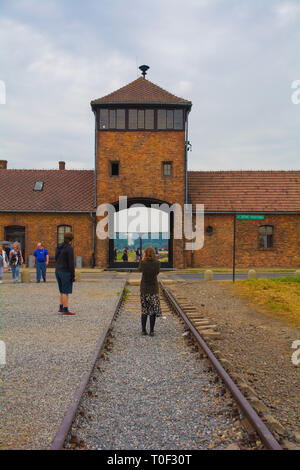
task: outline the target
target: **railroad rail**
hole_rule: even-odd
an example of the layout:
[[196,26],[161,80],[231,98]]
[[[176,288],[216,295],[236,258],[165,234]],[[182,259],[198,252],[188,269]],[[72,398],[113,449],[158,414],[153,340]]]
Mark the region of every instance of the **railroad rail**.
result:
[[[237,404],[241,412],[244,414],[252,428],[256,431],[260,438],[266,449],[273,450],[282,450],[282,448],[273,435],[261,419],[223,367],[199,332],[198,329],[179,302],[167,288],[161,280],[160,285],[162,293],[172,311],[181,318],[197,343],[200,348],[207,357]],[[112,330],[114,321],[118,314],[124,298],[126,283],[126,279],[118,297],[106,327],[97,344],[89,370],[85,373],[75,393],[72,401],[66,413],[51,445],[51,450],[57,450],[62,449],[66,440],[74,420],[82,398],[96,363],[103,348]]]
[[190,330],[195,339],[215,369],[229,391],[237,403],[240,409],[244,414],[253,428],[261,438],[263,443],[268,450],[282,450],[282,448],[271,432],[266,426],[253,408],[225,370],[219,361],[199,333],[197,329],[171,293],[161,281],[160,283],[163,293],[167,299],[171,307],[182,319],[185,323],[186,327]]
[[78,387],[75,392],[73,399],[52,442],[50,450],[58,450],[62,449],[65,441],[70,429],[79,405],[92,373],[96,362],[103,347],[111,331],[113,322],[117,315],[122,302],[125,291],[126,281],[125,280],[122,288],[106,326],[96,346],[96,347],[89,370],[84,374]]

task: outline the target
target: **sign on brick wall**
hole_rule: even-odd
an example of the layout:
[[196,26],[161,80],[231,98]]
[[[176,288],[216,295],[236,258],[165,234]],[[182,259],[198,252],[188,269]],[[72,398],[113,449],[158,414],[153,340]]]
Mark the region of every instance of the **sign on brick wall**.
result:
[[247,220],[251,219],[252,220],[262,220],[266,217],[264,215],[248,214],[239,214],[235,217],[238,219]]

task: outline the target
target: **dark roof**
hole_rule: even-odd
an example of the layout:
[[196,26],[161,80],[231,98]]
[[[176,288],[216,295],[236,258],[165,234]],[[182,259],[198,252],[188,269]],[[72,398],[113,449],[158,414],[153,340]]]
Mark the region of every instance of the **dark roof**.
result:
[[119,89],[101,98],[92,101],[90,105],[102,104],[125,103],[140,104],[144,103],[169,104],[177,104],[190,106],[191,102],[178,97],[170,93],[146,79],[140,76],[139,78]]
[[[90,211],[94,209],[94,170],[13,170],[5,169],[0,171],[0,211],[51,211],[55,212],[64,211],[70,212],[85,211]],[[37,181],[44,182],[42,191],[34,191],[34,186]]]
[[[190,202],[205,205],[205,212],[300,212],[300,171],[189,171],[188,176],[188,190]],[[0,170],[0,211],[77,212],[94,211],[94,170]],[[45,182],[42,191],[34,191],[34,186],[37,181]]]
[[190,171],[188,174],[188,189],[190,201],[194,204],[205,204],[205,211],[228,212],[226,211],[251,212],[300,212],[300,171],[275,171]]

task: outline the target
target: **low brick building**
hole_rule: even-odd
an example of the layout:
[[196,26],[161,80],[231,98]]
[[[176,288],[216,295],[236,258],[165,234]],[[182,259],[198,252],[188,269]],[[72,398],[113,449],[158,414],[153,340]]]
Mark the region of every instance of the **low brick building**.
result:
[[[20,240],[26,262],[41,239],[53,258],[57,243],[61,241],[65,231],[73,230],[75,254],[82,257],[83,266],[115,267],[121,264],[116,252],[121,252],[129,239],[122,244],[119,240],[101,240],[96,235],[96,227],[101,218],[97,216],[97,207],[104,203],[110,203],[118,210],[119,196],[127,196],[129,205],[140,202],[148,206],[152,203],[181,204],[190,202],[196,210],[196,204],[204,204],[205,213],[204,226],[205,236],[203,249],[194,251],[185,251],[183,240],[173,239],[174,225],[170,217],[170,240],[165,241],[162,236],[152,244],[160,244],[160,255],[165,267],[228,267],[232,266],[234,220],[236,220],[236,267],[300,267],[300,171],[188,171],[187,160],[189,146],[188,137],[188,118],[191,108],[191,102],[175,96],[152,83],[143,76],[105,97],[90,102],[95,118],[95,168],[91,170],[67,170],[64,162],[59,162],[58,170],[18,170],[8,169],[6,160],[0,161],[0,238],[7,241]],[[135,267],[134,259],[129,258],[121,267]],[[138,242],[142,248],[146,246],[145,236],[140,234]],[[137,246],[134,241],[130,252]]]

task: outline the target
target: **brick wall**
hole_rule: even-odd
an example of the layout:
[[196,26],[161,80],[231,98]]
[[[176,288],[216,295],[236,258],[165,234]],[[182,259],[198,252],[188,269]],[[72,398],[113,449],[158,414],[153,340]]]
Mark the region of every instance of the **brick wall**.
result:
[[[125,195],[129,198],[155,198],[172,204],[176,202],[183,205],[185,192],[185,133],[180,131],[148,132],[150,131],[128,132],[99,131],[97,135],[97,205],[108,202],[113,203],[118,201],[120,195]],[[96,263],[100,266],[107,266],[108,258],[108,241],[97,240]],[[174,240],[173,252],[174,256],[173,262],[174,266],[180,267],[184,266],[184,258],[181,240]],[[164,161],[173,161],[173,177],[162,177],[162,165]],[[119,161],[120,175],[116,177],[110,177],[110,161]]]
[[[263,267],[287,267],[296,268],[300,266],[300,219],[299,215],[265,215],[265,221],[255,220],[236,220],[236,268]],[[212,236],[205,233],[204,248],[194,252],[194,267],[232,267],[233,239],[233,215],[205,215],[204,227],[211,225],[213,228]],[[270,249],[260,249],[259,244],[258,229],[260,225],[273,225],[274,229],[274,247]],[[187,254],[188,263],[191,267],[191,253]]]
[[71,225],[74,236],[74,240],[73,244],[75,253],[75,256],[82,256],[83,266],[91,266],[92,246],[92,222],[89,214],[61,214],[17,213],[0,213],[0,239],[4,241],[5,226],[16,225],[25,226],[25,237],[26,263],[28,263],[28,255],[33,254],[38,241],[42,241],[50,256],[54,256],[57,243],[57,227],[60,225]]

